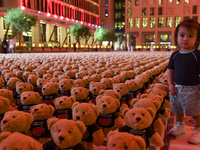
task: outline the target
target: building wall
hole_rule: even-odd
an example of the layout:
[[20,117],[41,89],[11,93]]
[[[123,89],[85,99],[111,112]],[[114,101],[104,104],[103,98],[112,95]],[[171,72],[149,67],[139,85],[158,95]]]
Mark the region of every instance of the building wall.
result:
[[[174,39],[174,33],[175,29],[179,22],[178,20],[176,24],[177,17],[181,17],[180,21],[182,21],[188,18],[193,18],[197,20],[199,23],[200,19],[200,1],[198,0],[125,0],[126,5],[125,20],[126,23],[125,32],[127,39],[127,45],[129,46],[133,45],[131,40],[135,38],[136,45],[135,46],[147,45],[151,45],[151,42],[147,43],[147,37],[149,41],[151,36],[155,36],[155,40],[153,41],[152,42],[154,46],[162,46],[173,45],[175,44]],[[167,43],[162,41],[161,36],[162,35],[167,35],[171,36],[171,40]],[[158,20],[162,17],[164,18],[163,27],[159,27]],[[172,22],[171,26],[167,26],[167,19],[168,17],[172,17]],[[143,18],[148,18],[147,25],[144,29],[143,24],[142,22]],[[155,28],[154,26],[150,27],[151,22],[150,20],[151,18],[155,18]],[[136,18],[140,18],[139,28],[136,28]],[[141,10],[146,9],[146,15],[144,15],[144,11]],[[130,24],[128,20],[129,20],[132,19],[132,23]],[[161,10],[160,8],[162,8],[162,14],[161,14],[159,10]],[[197,8],[195,13],[195,7]]]

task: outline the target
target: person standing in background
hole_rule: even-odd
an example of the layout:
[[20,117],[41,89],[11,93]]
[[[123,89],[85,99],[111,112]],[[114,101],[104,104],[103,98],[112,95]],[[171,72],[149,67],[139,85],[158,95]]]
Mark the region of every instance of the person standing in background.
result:
[[76,52],[76,43],[73,44],[74,52]]
[[7,54],[8,44],[5,37],[4,38],[2,44],[2,53]]
[[14,53],[15,43],[15,39],[14,41],[13,36],[10,36],[9,45],[9,51],[10,53]]

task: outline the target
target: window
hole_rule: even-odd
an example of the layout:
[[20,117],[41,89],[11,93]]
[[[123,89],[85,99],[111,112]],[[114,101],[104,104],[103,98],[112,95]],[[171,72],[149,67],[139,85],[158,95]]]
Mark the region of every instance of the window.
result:
[[139,4],[139,0],[135,0],[135,6],[138,6]]
[[172,17],[167,17],[167,23],[166,27],[169,28],[173,27],[172,26]]
[[158,20],[158,28],[163,28],[164,26],[164,17],[159,17]]
[[142,28],[147,28],[148,22],[148,18],[142,18]]
[[101,25],[103,28],[104,26],[104,22],[102,20]]
[[176,4],[180,4],[180,0],[176,0]]
[[120,21],[118,24],[118,27],[121,31],[122,25],[122,23]]
[[188,4],[189,2],[189,0],[184,0],[184,3]]
[[131,16],[131,8],[128,8],[127,11],[127,16]]
[[140,28],[140,18],[135,18],[135,28]]
[[163,5],[163,0],[159,0],[158,3],[159,5]]
[[128,18],[128,27],[126,28],[132,28],[133,24],[133,19],[132,18]]
[[122,4],[120,3],[118,3],[118,9],[122,9]]
[[121,12],[115,12],[115,19],[121,18]]
[[187,20],[191,17],[187,16],[183,18],[183,20]]
[[115,29],[117,29],[118,25],[117,21],[116,23],[115,21]]
[[108,14],[108,9],[105,9],[105,15],[107,18]]
[[198,16],[193,16],[192,19],[196,20],[197,22],[198,20]]
[[105,0],[105,6],[108,7],[108,0]]
[[120,8],[118,7],[118,3],[115,3],[115,9],[116,9]]
[[155,28],[156,20],[156,18],[150,18],[150,28]]
[[162,15],[162,7],[158,7],[158,15]]
[[161,43],[166,42],[171,42],[171,35],[169,34],[162,34],[164,35],[160,35],[160,42],[163,42]]
[[127,3],[128,6],[131,6],[131,0],[128,0]]
[[142,8],[142,16],[146,16],[146,8]]
[[154,7],[151,7],[150,10],[150,15],[154,15]]
[[181,17],[175,17],[175,27],[179,26],[177,25],[180,24],[181,20]]
[[193,14],[197,14],[197,6],[195,6],[197,5],[193,6]]

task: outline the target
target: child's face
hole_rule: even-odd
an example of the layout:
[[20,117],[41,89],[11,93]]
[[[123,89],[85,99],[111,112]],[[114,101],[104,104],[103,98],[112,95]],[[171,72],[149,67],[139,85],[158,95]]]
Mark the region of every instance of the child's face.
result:
[[193,50],[193,45],[194,47],[197,37],[197,30],[195,29],[188,30],[186,27],[179,27],[179,29],[177,39],[178,43],[181,48],[181,51],[184,51],[182,52],[187,51],[185,52],[192,50]]

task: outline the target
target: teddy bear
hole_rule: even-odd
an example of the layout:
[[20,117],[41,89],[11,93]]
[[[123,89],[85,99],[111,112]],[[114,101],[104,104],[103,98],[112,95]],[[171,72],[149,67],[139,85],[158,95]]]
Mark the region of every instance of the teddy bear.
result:
[[91,81],[95,81],[95,78],[91,76],[84,76],[83,79],[84,80],[85,78],[86,82],[85,88],[89,89],[89,84]]
[[99,91],[99,95],[106,96],[110,96],[116,99],[120,100],[121,98],[121,94],[118,92],[114,90],[106,90],[102,89]]
[[51,82],[49,80],[41,78],[38,78],[36,82],[37,83],[37,87],[34,88],[34,91],[39,93],[41,97],[43,95],[42,90],[43,85],[47,83],[47,82]]
[[28,75],[28,77],[27,82],[33,85],[34,88],[38,87],[37,86],[37,80],[39,77],[38,76],[34,74],[32,74]]
[[55,116],[60,119],[72,119],[72,110],[71,108],[74,102],[76,102],[76,101],[75,97],[71,96],[70,97],[66,96],[61,96],[63,97],[59,97],[55,99],[54,98],[53,104],[54,102],[55,110],[53,116]]
[[164,131],[164,126],[161,119],[159,117],[158,111],[161,105],[161,103],[157,101],[153,101],[153,100],[146,98],[142,98],[144,99],[133,99],[131,105],[132,103],[133,108],[137,107],[148,108],[152,108],[154,110],[155,114],[156,114],[154,119],[153,120],[152,124],[152,128],[156,131],[161,135]]
[[86,127],[87,130],[86,131],[83,135],[82,142],[85,144],[83,144],[86,150],[93,150],[93,144],[97,146],[101,146],[103,144],[104,140],[104,134],[101,128],[98,127],[96,123],[97,117],[98,117],[100,113],[99,109],[96,105],[87,103],[83,103],[75,102],[72,106],[73,116],[73,120],[76,121],[82,121]]
[[48,73],[47,73],[43,75],[43,79],[45,79],[49,80],[54,76],[52,74]]
[[83,79],[83,78],[86,74],[83,72],[79,72],[75,74],[75,78],[78,79]]
[[31,137],[18,132],[10,133],[12,132],[3,132],[2,134],[1,132],[0,139],[0,148],[1,150],[5,149],[5,150],[9,149],[12,150],[10,149],[17,150],[43,150],[42,145],[37,141]]
[[154,88],[158,88],[166,92],[167,93],[165,97],[163,98],[169,101],[169,86],[161,83],[154,83],[156,84],[151,84],[150,88],[153,89]]
[[0,96],[4,97],[9,99],[11,104],[14,105],[16,105],[16,102],[13,96],[13,92],[11,90],[5,89],[0,89]]
[[10,72],[6,73],[4,75],[4,82],[5,80],[4,84],[6,87],[6,85],[8,81],[11,77],[16,77],[16,75],[14,73]]
[[91,81],[89,85],[89,96],[88,96],[90,101],[94,104],[96,104],[96,98],[99,94],[100,90],[104,89],[105,91],[106,87],[104,84],[103,84],[99,82],[97,82]]
[[74,80],[72,79],[61,79],[59,82],[59,89],[58,94],[59,92],[60,96],[71,96],[70,90],[71,88],[74,84]]
[[102,128],[102,129],[104,133],[104,137],[106,137],[109,131],[113,130],[114,126],[117,128],[119,128],[123,126],[123,121],[121,117],[121,116],[118,115],[117,112],[116,112],[120,105],[120,104],[119,100],[114,98],[110,96],[106,96],[98,95],[96,99],[96,104],[98,107],[100,111],[100,114],[97,119],[96,122],[99,127]]
[[4,132],[6,131],[14,133],[12,132],[19,132],[25,134],[27,134],[33,121],[33,118],[31,114],[23,112],[23,111],[14,110],[12,111],[7,111],[4,115],[3,119],[1,121],[1,131]]
[[72,87],[70,91],[71,92],[71,96],[74,96],[76,100],[77,101],[81,103],[84,102],[88,103],[89,101],[88,97],[89,93],[88,89],[81,87]]
[[45,69],[37,69],[35,73],[36,73],[36,74],[39,78],[43,78],[43,75],[47,73]]
[[70,79],[70,76],[67,75],[63,73],[64,74],[58,75],[58,77],[60,80],[65,79]]
[[123,75],[117,75],[112,78],[116,78],[120,80],[120,83],[123,83],[125,79],[125,76]]
[[73,87],[84,87],[85,89],[87,82],[85,79],[77,79],[75,80],[74,81]]
[[5,113],[9,110],[10,106],[10,100],[7,98],[0,96],[0,122],[3,118]]
[[17,78],[18,77],[20,79],[22,79],[23,73],[23,71],[21,70],[17,70],[15,73]]
[[155,116],[155,113],[153,109],[151,108],[141,108],[135,107],[137,108],[130,108],[132,109],[126,108],[124,109],[122,113],[123,118],[126,125],[125,125],[117,130],[120,132],[127,132],[136,135],[140,136],[145,139],[146,144],[146,148],[149,148],[150,144],[149,142],[151,138],[152,143],[156,145],[154,146],[162,147],[164,144],[162,139],[160,135],[153,129],[152,129],[151,125]]
[[6,88],[14,92],[12,93],[15,94],[16,92],[16,84],[17,82],[21,82],[21,80],[19,78],[15,77],[11,77],[8,81],[6,85]]
[[116,84],[117,83],[113,84],[113,90],[114,90],[120,93],[121,94],[120,105],[121,106],[122,104],[126,104],[129,108],[131,105],[130,104],[132,99],[134,99],[127,93],[129,93],[130,85],[125,83],[118,83]]
[[132,80],[127,80],[126,79],[125,84],[129,84],[130,86],[130,88],[128,93],[132,98],[136,98],[139,94],[139,97],[142,93],[143,81],[142,83],[141,79],[130,79]]
[[60,79],[56,77],[51,78],[49,81],[55,83],[59,83]]
[[112,150],[116,149],[125,150],[146,150],[146,144],[143,138],[139,136],[133,135],[134,134],[124,132],[110,131],[107,136],[108,141],[107,144],[107,150]]
[[5,79],[4,81],[3,77],[0,76],[0,89],[3,88],[5,88]]
[[75,76],[76,73],[75,72],[71,70],[68,70],[63,73],[67,75],[71,78],[69,79],[76,79]]
[[66,149],[81,150],[85,150],[84,146],[81,144],[80,143],[82,139],[83,135],[84,132],[85,134],[86,128],[83,122],[81,121],[76,121],[76,122],[72,120],[64,119],[53,118],[49,118],[47,121],[48,129],[50,130],[52,139],[48,141],[43,144],[43,149],[46,150],[51,150]]
[[35,74],[32,72],[28,71],[24,71],[22,75],[22,80],[23,82],[27,82],[28,76],[31,74]]
[[64,72],[60,71],[55,71],[54,70],[53,77],[57,77],[58,79],[58,76],[64,74]]
[[43,95],[41,97],[41,101],[49,105],[50,105],[54,106],[53,101],[54,99],[58,97],[59,85],[58,83],[48,82],[47,83],[43,85],[42,90]]
[[55,110],[55,108],[53,106],[43,103],[41,104],[34,105],[30,108],[30,112],[33,118],[33,121],[30,127],[30,132],[29,134],[35,139],[39,141],[42,143],[46,142],[51,136],[50,132],[47,127],[47,119],[52,117]]
[[168,85],[168,82],[167,73],[163,73],[159,75],[159,82],[160,82],[165,85]]
[[90,76],[94,77],[95,81],[96,82],[100,82],[101,78],[102,80],[102,75],[100,74],[94,74]]
[[30,113],[30,109],[33,105],[37,105],[40,101],[39,98],[40,100],[40,94],[38,92],[30,91],[25,91],[21,93],[20,98],[21,103],[18,105],[18,110],[25,112]]
[[109,78],[103,78],[100,80],[100,84],[101,83],[106,85],[106,89],[112,89],[113,84],[115,84],[112,82],[114,81]]

